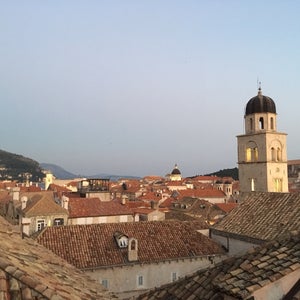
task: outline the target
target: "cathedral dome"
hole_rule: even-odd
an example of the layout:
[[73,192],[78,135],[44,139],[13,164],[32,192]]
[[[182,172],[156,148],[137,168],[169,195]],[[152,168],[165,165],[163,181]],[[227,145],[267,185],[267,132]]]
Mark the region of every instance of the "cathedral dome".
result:
[[177,165],[176,164],[172,172],[170,173],[173,175],[180,175],[181,174],[180,170],[179,170]]
[[276,114],[276,107],[275,103],[270,97],[262,95],[261,90],[261,88],[259,88],[258,93],[258,95],[254,97],[249,100],[246,106],[245,115],[248,115],[256,113],[267,113],[267,112]]

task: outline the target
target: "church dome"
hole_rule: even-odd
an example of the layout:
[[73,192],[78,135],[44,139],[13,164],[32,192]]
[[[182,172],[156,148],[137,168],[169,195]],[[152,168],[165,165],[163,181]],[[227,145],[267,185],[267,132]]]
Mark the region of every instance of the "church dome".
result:
[[170,173],[173,175],[180,175],[181,174],[180,170],[179,170],[177,165],[176,164],[172,172]]
[[261,88],[259,88],[258,93],[258,95],[254,97],[249,100],[246,106],[245,115],[248,115],[256,113],[267,113],[267,112],[276,114],[276,107],[275,103],[270,97],[262,95],[261,90]]

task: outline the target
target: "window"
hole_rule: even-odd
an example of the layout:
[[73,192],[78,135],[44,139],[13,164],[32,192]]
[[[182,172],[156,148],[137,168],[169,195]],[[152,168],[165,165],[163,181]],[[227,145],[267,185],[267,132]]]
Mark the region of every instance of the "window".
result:
[[255,147],[248,147],[246,150],[246,161],[249,162],[254,162],[258,161],[258,149],[255,145]]
[[246,161],[249,162],[251,161],[251,148],[247,148],[246,151]]
[[253,130],[253,120],[254,119],[250,118],[250,130]]
[[101,283],[107,290],[108,288],[108,280],[106,279],[102,279]]
[[177,280],[178,279],[177,272],[172,272],[171,275],[171,281],[173,282]]
[[41,230],[46,226],[45,221],[46,220],[37,220],[37,231],[40,231]]
[[59,226],[64,225],[64,219],[62,218],[55,218],[53,222],[53,226]]
[[281,161],[282,159],[282,152],[280,148],[277,148],[277,161]]
[[251,191],[255,191],[255,181],[252,177],[251,180]]
[[144,285],[144,279],[142,275],[139,275],[138,278],[138,286],[140,287]]
[[280,179],[274,179],[274,188],[275,192],[282,192],[282,180]]
[[260,117],[259,122],[259,127],[260,129],[264,129],[264,118],[262,117]]
[[272,116],[270,120],[271,126],[272,131],[274,128],[274,120]]
[[136,240],[132,239],[134,240],[130,240],[130,250],[136,250],[136,246],[137,248],[136,244]]
[[272,161],[276,161],[276,154],[275,149],[273,146],[271,149],[271,159]]

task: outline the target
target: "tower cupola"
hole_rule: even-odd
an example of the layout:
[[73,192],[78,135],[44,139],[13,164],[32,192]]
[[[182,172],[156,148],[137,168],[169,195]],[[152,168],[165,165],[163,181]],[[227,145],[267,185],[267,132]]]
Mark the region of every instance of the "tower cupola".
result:
[[262,94],[261,87],[259,87],[257,96],[251,98],[247,103],[244,116],[245,120],[245,134],[251,134],[264,131],[276,131],[276,106],[274,101],[269,97]]

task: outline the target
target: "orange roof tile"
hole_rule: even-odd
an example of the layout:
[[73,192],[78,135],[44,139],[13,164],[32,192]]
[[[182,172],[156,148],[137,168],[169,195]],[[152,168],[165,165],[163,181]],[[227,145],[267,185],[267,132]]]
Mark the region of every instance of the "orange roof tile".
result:
[[202,229],[202,224],[196,221],[192,222],[160,221],[146,222],[96,224],[48,227],[38,236],[37,241],[72,264],[81,269],[88,268],[108,267],[115,265],[124,265],[128,264],[127,256],[128,248],[119,248],[113,237],[116,231],[120,232],[129,237],[135,237],[138,241],[138,263],[147,263],[182,258],[189,258],[198,257],[215,254],[223,254],[223,251],[219,245],[196,230]]
[[69,213],[69,218],[89,217],[102,216],[125,215],[132,215],[133,212],[127,207],[115,201],[102,201],[98,198],[69,198],[69,203],[68,207]]
[[236,203],[229,202],[231,203],[216,203],[215,205],[223,211],[227,213],[234,209],[238,204]]
[[53,196],[53,192],[38,192],[34,193],[23,193],[23,195],[27,195],[28,199],[26,207],[23,211],[26,217],[36,216],[41,215],[62,214],[68,214],[67,210],[66,210],[59,205],[55,203]]

